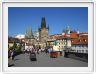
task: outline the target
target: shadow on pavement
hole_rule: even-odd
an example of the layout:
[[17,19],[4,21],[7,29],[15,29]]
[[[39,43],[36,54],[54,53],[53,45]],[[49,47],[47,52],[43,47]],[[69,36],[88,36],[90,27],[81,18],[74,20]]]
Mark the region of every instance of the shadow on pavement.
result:
[[74,59],[79,60],[85,62],[87,62],[88,64],[88,59],[75,56],[75,55],[70,54],[68,57]]

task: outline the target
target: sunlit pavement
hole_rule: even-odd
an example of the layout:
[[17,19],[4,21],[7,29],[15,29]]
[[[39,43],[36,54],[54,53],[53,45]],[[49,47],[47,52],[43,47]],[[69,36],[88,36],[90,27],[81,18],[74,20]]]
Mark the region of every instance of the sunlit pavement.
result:
[[[87,64],[89,63],[78,60],[70,58],[66,58],[62,56],[60,56],[57,58],[50,58],[49,54],[44,53],[36,54],[37,55],[36,58],[37,56],[37,61],[30,61],[29,56],[29,54],[25,53],[26,54],[21,54],[15,57],[15,60],[11,62],[14,64],[12,67],[86,67],[89,65]],[[9,63],[11,63],[10,61]]]

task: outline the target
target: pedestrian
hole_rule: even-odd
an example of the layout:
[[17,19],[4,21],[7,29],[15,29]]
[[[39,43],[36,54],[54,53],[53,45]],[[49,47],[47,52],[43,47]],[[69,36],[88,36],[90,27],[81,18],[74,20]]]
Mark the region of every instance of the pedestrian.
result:
[[39,47],[37,50],[37,54],[39,54]]
[[11,49],[9,49],[8,52],[8,58],[12,57],[11,56]]
[[13,61],[16,55],[16,51],[17,50],[13,49],[12,54],[12,59]]
[[13,60],[13,50],[11,48],[8,53],[8,58],[9,56],[8,61],[8,67],[14,65]]
[[8,58],[12,58],[12,50],[11,48],[8,52]]
[[45,51],[47,55],[48,52],[48,47],[45,47]]

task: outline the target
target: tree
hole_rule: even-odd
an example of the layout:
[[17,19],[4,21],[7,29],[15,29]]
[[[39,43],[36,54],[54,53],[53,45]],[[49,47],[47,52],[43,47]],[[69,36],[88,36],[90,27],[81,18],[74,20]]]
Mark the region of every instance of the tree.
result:
[[17,48],[17,46],[16,42],[14,42],[13,47],[13,49]]
[[17,52],[20,53],[21,52],[22,44],[20,44],[17,48]]

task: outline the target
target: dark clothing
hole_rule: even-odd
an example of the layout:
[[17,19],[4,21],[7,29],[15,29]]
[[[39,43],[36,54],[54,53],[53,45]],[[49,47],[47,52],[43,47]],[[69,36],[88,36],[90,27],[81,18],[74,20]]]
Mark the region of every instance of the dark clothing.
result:
[[14,48],[13,52],[12,59],[13,61],[16,55],[16,50]]
[[8,58],[12,57],[11,56],[12,51],[10,49],[8,52]]

